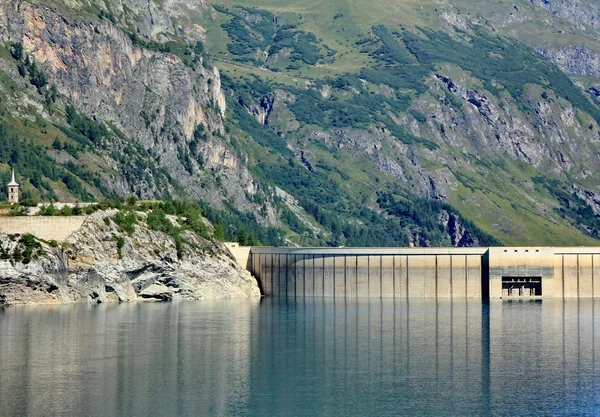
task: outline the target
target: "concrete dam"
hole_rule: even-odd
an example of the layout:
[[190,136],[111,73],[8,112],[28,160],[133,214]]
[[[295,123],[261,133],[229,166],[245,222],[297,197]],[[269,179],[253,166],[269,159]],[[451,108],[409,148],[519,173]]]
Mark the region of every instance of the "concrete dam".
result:
[[239,262],[257,278],[263,294],[269,296],[358,298],[439,299],[600,298],[600,247],[501,247],[479,248],[325,248],[239,247],[233,244],[230,249]]

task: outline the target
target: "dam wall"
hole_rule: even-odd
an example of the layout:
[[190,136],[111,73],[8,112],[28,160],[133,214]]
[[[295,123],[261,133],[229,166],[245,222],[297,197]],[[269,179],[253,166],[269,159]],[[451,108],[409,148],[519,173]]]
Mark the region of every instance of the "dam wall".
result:
[[481,299],[488,286],[482,284],[486,249],[477,248],[451,249],[442,248],[434,249],[356,249],[346,248],[324,249],[268,248],[256,247],[251,250],[247,266],[250,272],[257,277],[264,295],[309,297],[386,298],[441,298],[445,299],[458,298],[463,299],[472,298]]
[[566,298],[600,298],[600,248],[556,248],[554,256],[554,282],[556,295]]
[[240,265],[246,268],[249,262],[250,254],[252,247],[246,246],[242,246],[237,242],[223,242],[225,246],[230,252]]
[[303,297],[430,299],[480,299],[499,298],[508,299],[531,298],[600,298],[600,248],[507,247],[481,248],[293,248],[253,247],[249,248],[235,248],[239,260],[258,280],[263,295],[272,296]]
[[64,241],[72,234],[80,228],[87,217],[85,216],[0,216],[0,233],[7,234],[31,234],[41,239],[48,240]]

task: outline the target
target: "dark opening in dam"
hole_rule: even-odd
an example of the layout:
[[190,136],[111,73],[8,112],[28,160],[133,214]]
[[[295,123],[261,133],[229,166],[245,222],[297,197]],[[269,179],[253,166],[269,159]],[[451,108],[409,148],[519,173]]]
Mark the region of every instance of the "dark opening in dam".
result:
[[503,297],[528,296],[542,296],[542,277],[502,277],[502,285]]

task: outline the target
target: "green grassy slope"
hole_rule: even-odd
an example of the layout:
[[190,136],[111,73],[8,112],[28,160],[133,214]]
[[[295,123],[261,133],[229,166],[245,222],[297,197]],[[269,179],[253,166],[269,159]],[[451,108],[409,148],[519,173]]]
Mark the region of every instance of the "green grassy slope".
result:
[[[566,76],[531,50],[537,38],[558,45],[565,40],[555,34],[557,30],[566,30],[572,39],[584,35],[566,23],[554,19],[555,27],[544,26],[544,13],[523,3],[530,20],[505,25],[501,36],[493,23],[516,10],[505,1],[492,6],[485,2],[455,2],[435,5],[421,1],[404,1],[396,5],[380,0],[370,1],[296,2],[292,5],[273,0],[215,1],[215,13],[204,15],[202,23],[207,30],[207,48],[218,58],[220,68],[229,78],[228,87],[235,92],[231,117],[234,125],[243,117],[239,105],[260,107],[260,100],[277,89],[293,97],[278,109],[277,120],[250,130],[242,125],[238,134],[246,141],[259,142],[246,148],[253,170],[297,197],[321,204],[315,191],[303,190],[286,179],[300,174],[290,171],[265,172],[264,147],[284,161],[292,159],[288,149],[312,155],[311,160],[323,161],[313,175],[341,185],[340,200],[360,201],[380,213],[386,213],[377,202],[378,192],[390,192],[404,197],[419,194],[409,177],[404,182],[381,172],[369,156],[337,149],[334,145],[315,139],[314,132],[323,131],[331,135],[331,129],[358,129],[372,133],[386,128],[391,140],[383,149],[390,155],[398,152],[394,143],[400,142],[420,152],[423,164],[432,170],[449,170],[457,179],[457,185],[449,191],[448,201],[468,219],[505,244],[546,244],[561,245],[596,244],[596,215],[572,193],[571,186],[574,176],[570,171],[558,172],[545,162],[536,166],[514,160],[501,151],[490,149],[464,152],[439,137],[444,126],[429,119],[426,106],[442,106],[464,117],[470,117],[463,107],[470,105],[446,92],[444,100],[432,93],[431,76],[441,69],[455,68],[457,75],[492,99],[494,104],[515,103],[512,111],[525,121],[532,120],[533,108],[527,98],[529,85],[545,98],[549,94],[573,107],[579,120],[600,121],[599,107]],[[467,21],[469,26],[462,31],[449,23],[448,14]],[[349,221],[357,215],[332,206],[332,212]],[[281,135],[270,143],[258,137],[268,137],[273,130]],[[556,181],[554,188],[536,179],[541,177]],[[410,124],[419,123],[420,135],[415,135]],[[457,162],[449,164],[443,161],[451,154]],[[597,42],[587,35],[584,41],[593,46]],[[291,43],[281,41],[290,38],[289,31],[295,32]],[[588,185],[597,185],[597,179],[588,179]],[[310,39],[299,47],[302,37]],[[536,141],[546,140],[542,132]],[[557,188],[566,195],[558,196]]]

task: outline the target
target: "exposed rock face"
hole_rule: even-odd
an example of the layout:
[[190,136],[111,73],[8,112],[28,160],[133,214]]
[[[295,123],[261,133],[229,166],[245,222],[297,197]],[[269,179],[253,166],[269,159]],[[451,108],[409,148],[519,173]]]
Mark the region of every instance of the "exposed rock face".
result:
[[[569,170],[577,166],[571,160],[578,160],[582,165],[593,166],[597,163],[595,158],[588,158],[589,154],[580,154],[581,143],[594,148],[597,141],[596,125],[593,121],[587,126],[582,126],[575,117],[576,109],[553,95],[533,90],[527,92],[523,100],[534,109],[530,114],[524,114],[508,100],[489,97],[480,92],[460,87],[458,83],[446,77],[436,75],[448,90],[474,107],[465,109],[469,112],[459,119],[453,117],[450,112],[438,111],[435,118],[446,126],[451,126],[453,130],[445,129],[443,138],[454,146],[481,155],[498,151],[502,151],[512,158],[526,162],[537,168],[546,166],[552,161],[552,171]],[[464,137],[473,137],[471,144],[465,142]],[[477,110],[477,117],[472,117],[472,108]],[[538,138],[543,137],[543,141]]]
[[573,187],[574,191],[579,198],[586,202],[593,211],[596,216],[600,216],[600,195],[590,190],[584,188],[578,185],[574,184]]
[[148,0],[109,0],[100,2],[91,0],[28,0],[29,3],[52,7],[69,16],[81,16],[101,10],[106,17],[116,22],[119,26],[130,28],[144,37],[161,42],[172,40],[177,37],[183,37],[190,41],[203,38],[205,30],[195,20],[209,8],[204,0],[196,0],[192,2],[185,0],[168,0],[164,1]]
[[558,16],[581,28],[585,28],[585,25],[589,25],[596,28],[600,28],[600,4],[594,1],[568,0],[530,0],[531,4],[538,6],[548,11],[553,14]]
[[572,45],[558,49],[545,48],[542,46],[537,47],[536,50],[550,61],[558,66],[564,73],[600,77],[600,56],[598,51],[587,48],[583,46]]
[[[92,303],[115,301],[125,302],[146,299],[162,300],[248,297],[261,295],[257,283],[250,274],[235,263],[224,247],[201,238],[188,231],[184,236],[183,254],[179,258],[175,242],[171,237],[139,225],[131,235],[120,233],[115,224],[108,219],[114,212],[96,212],[88,218],[80,230],[75,233],[60,247],[51,247],[43,242],[42,247],[45,254],[27,264],[6,260],[0,261],[0,305],[29,304],[52,304],[85,302]],[[0,244],[6,253],[12,253],[18,245],[18,240],[5,235],[0,235]],[[124,245],[118,250],[117,237],[123,238]]]
[[[99,2],[98,6],[116,14],[125,25],[135,27],[136,31],[150,38],[159,40],[168,39],[176,35],[184,35],[191,39],[198,39],[202,34],[204,29],[195,25],[185,24],[191,15],[198,14],[199,9],[203,11],[207,7],[204,0],[196,0],[192,2],[184,0],[170,0],[163,2],[158,2],[150,0],[111,0],[103,4]],[[85,5],[85,0],[79,0],[81,5]]]
[[[59,96],[69,100],[83,113],[89,115],[111,127],[149,152],[151,158],[182,186],[177,191],[171,180],[160,182],[156,176],[165,175],[155,172],[141,173],[125,161],[114,160],[114,155],[129,152],[117,136],[109,143],[105,143],[105,160],[116,172],[113,178],[107,178],[104,185],[122,196],[134,192],[144,198],[164,197],[166,192],[177,196],[183,189],[186,197],[201,198],[217,205],[227,198],[243,211],[254,208],[247,197],[256,191],[251,175],[224,139],[223,117],[226,107],[218,69],[203,59],[193,65],[187,65],[175,55],[138,47],[128,34],[107,19],[95,20],[68,17],[53,8],[22,1],[0,0],[0,41],[5,44],[22,43],[25,51],[47,74],[49,83],[56,85]],[[167,9],[153,15],[153,2],[133,1],[126,5],[115,1],[113,8],[139,11],[119,17],[123,19],[144,16],[149,22],[138,21],[143,32],[169,34],[172,23],[168,14],[181,6],[180,2],[166,2]]]
[[263,97],[259,104],[250,103],[246,103],[242,97],[239,98],[239,103],[246,107],[247,111],[255,117],[259,123],[267,125],[269,124],[269,117],[273,109],[275,103],[277,92],[273,92]]
[[456,247],[470,247],[479,245],[477,241],[460,221],[460,218],[453,213],[443,212],[440,217],[439,221],[445,228],[450,238],[451,244]]

